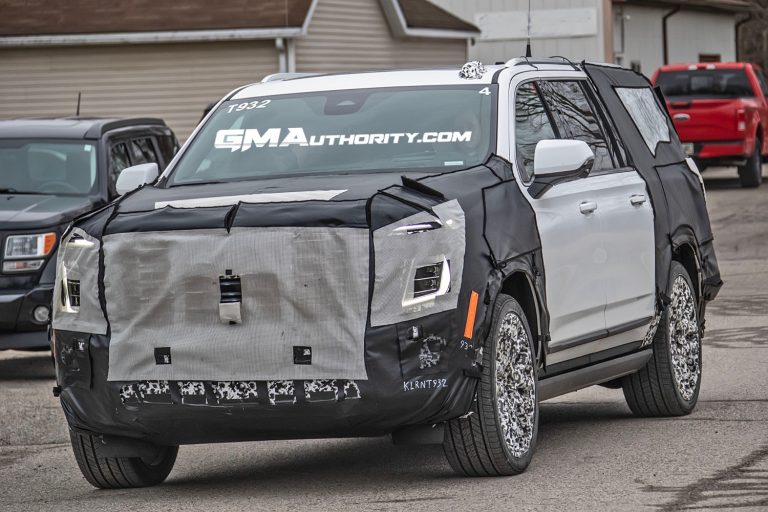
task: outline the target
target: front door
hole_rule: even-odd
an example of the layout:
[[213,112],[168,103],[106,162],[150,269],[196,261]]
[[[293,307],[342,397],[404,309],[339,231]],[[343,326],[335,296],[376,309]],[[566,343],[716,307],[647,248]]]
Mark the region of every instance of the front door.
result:
[[[605,330],[605,315],[606,292],[602,272],[606,258],[599,218],[600,185],[587,177],[555,185],[538,198],[530,198],[535,213],[541,241],[545,272],[547,308],[550,316],[550,351],[554,347],[562,350]],[[545,108],[540,85],[534,81],[520,84],[515,93],[515,122],[514,135],[517,167],[524,184],[533,178],[533,160],[538,141],[561,138],[550,112]]]

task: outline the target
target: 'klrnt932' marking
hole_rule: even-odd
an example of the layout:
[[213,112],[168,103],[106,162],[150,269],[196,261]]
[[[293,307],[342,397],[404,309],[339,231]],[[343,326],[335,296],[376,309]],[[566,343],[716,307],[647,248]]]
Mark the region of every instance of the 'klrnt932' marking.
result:
[[425,389],[436,389],[443,388],[447,387],[447,379],[441,378],[436,379],[423,379],[408,381],[403,382],[403,391],[409,391]]

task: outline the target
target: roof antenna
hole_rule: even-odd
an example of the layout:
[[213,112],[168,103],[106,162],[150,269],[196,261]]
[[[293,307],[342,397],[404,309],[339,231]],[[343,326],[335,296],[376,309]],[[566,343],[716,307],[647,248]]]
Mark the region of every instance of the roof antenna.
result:
[[77,101],[76,112],[76,117],[79,117],[80,115],[81,94],[81,91],[78,91]]
[[527,31],[527,35],[526,54],[526,58],[532,58],[531,39],[531,0],[528,0],[528,8]]

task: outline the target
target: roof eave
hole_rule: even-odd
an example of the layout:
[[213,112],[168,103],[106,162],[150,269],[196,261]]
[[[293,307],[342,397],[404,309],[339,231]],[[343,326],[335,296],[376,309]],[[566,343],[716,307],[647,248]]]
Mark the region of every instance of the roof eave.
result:
[[444,29],[434,29],[409,27],[403,12],[397,0],[381,0],[380,2],[386,18],[394,36],[401,38],[409,37],[420,38],[466,39],[477,38],[482,34],[478,31],[463,31]]
[[678,5],[682,8],[691,10],[728,13],[739,13],[748,12],[754,9],[754,7],[746,4],[742,5],[722,4],[717,3],[701,5],[692,4],[685,2],[676,2],[673,0],[613,0],[613,3],[620,4],[628,4],[641,6],[656,7]]
[[299,37],[306,34],[306,24],[302,27],[287,27],[256,29],[196,30],[109,33],[87,34],[43,35],[0,37],[0,47],[51,46],[117,44],[140,44],[186,42],[227,41],[263,39],[274,39],[280,37]]

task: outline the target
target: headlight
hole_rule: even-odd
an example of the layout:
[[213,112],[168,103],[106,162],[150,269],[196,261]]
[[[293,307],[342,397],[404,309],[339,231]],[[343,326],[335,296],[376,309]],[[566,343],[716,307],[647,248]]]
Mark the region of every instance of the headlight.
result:
[[46,256],[51,252],[56,241],[56,234],[52,232],[47,233],[24,235],[17,235],[9,236],[6,241],[4,255],[6,259],[25,258],[37,258]]
[[449,292],[451,282],[450,269],[450,265],[447,259],[443,256],[442,261],[418,267],[415,269],[411,294],[407,291],[402,303],[402,307],[408,307],[431,301],[440,296],[444,295]]

